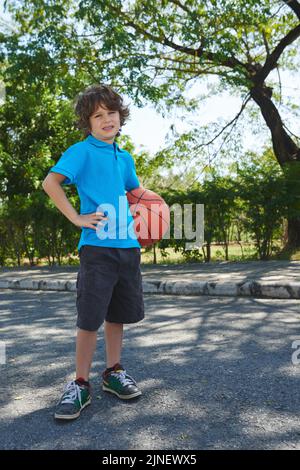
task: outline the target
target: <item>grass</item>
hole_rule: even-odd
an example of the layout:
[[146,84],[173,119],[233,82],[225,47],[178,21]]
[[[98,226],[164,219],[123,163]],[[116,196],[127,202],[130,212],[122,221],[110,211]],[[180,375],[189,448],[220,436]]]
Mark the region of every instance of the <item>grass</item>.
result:
[[[231,244],[229,247],[229,262],[240,261],[249,261],[258,260],[255,249],[255,246],[251,244],[243,244],[243,255],[239,244]],[[186,259],[180,252],[175,252],[174,248],[167,248],[165,251],[168,257],[163,257],[161,251],[156,247],[156,254],[157,264],[170,264],[168,265],[191,263],[192,261]],[[277,252],[273,254],[270,260],[281,260],[300,261],[300,250],[282,250],[278,244]],[[216,262],[225,261],[225,253],[223,247],[220,245],[211,245],[211,262]],[[141,261],[142,265],[153,264],[153,249],[146,251],[142,249]],[[77,266],[79,265],[79,260],[78,256],[68,256],[63,259],[62,266],[72,265]],[[5,267],[16,267],[14,260],[7,260]],[[37,266],[48,266],[47,260],[41,260]],[[24,258],[22,266],[29,266],[29,262],[28,259]],[[196,262],[203,262],[203,256],[201,259],[193,261]]]
[[[243,245],[243,254],[239,244],[231,244],[228,249],[228,257],[230,262],[237,261],[248,261],[259,260],[258,255],[257,257],[255,246],[251,244],[247,244]],[[159,249],[156,250],[156,254],[157,264],[168,264],[189,263],[180,252],[176,253],[172,247],[165,250],[167,253],[167,258],[163,257]],[[282,250],[281,246],[277,244],[277,250],[270,258],[270,260],[281,260],[300,261],[300,249],[296,250]],[[225,261],[225,252],[222,245],[211,245],[211,262],[216,262]],[[146,252],[142,252],[142,264],[153,264],[153,250]],[[201,263],[201,260],[197,261]]]
[[[242,256],[240,247],[237,243],[236,245],[229,245],[229,261],[256,260],[257,258],[254,245],[248,245],[243,247],[244,256]],[[173,248],[166,248],[167,257],[165,259],[158,248],[156,251],[157,264],[169,264],[188,263],[192,262],[188,260],[179,252],[176,253]],[[211,262],[221,261],[225,261],[225,253],[221,245],[211,245]],[[153,264],[153,250],[145,252],[142,252],[142,264]],[[204,261],[203,257],[197,261],[198,262]]]

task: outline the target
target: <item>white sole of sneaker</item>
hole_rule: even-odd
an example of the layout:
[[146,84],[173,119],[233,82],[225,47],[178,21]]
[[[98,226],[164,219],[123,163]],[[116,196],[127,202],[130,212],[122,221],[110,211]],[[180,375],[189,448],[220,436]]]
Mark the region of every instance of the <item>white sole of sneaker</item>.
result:
[[121,399],[128,400],[136,397],[141,395],[142,393],[143,392],[139,391],[129,396],[123,395],[121,395],[117,392],[113,390],[112,390],[104,385],[103,384],[102,388],[104,391],[109,392],[116,395],[117,396]]
[[69,416],[71,415],[64,415],[55,413],[54,415],[55,419],[70,420],[75,419],[80,416],[81,411],[86,407],[91,404],[91,397],[82,407],[76,414]]

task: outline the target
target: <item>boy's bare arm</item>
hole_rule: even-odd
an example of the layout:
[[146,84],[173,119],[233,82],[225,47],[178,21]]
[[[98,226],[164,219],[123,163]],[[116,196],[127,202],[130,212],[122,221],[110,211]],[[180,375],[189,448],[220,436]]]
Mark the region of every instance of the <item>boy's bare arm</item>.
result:
[[79,215],[69,201],[62,187],[61,188],[61,183],[67,178],[62,174],[51,172],[47,176],[43,182],[42,186],[44,190],[48,195],[54,203],[57,208],[75,225],[81,227],[87,227],[92,228],[96,230],[98,222],[103,219],[107,219],[107,217],[102,217],[104,214],[101,212],[97,212],[89,214]]

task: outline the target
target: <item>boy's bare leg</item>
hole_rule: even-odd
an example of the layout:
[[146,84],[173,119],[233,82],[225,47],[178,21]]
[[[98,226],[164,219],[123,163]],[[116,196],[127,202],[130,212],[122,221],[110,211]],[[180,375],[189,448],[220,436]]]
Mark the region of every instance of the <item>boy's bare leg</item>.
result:
[[76,351],[76,378],[82,377],[85,381],[89,381],[89,374],[94,353],[96,348],[97,340],[97,331],[90,331],[84,330],[77,328]]
[[121,359],[121,355],[123,334],[123,323],[115,323],[109,322],[105,320],[104,323],[104,327],[106,350],[106,367],[108,368],[113,367],[116,363],[120,363]]

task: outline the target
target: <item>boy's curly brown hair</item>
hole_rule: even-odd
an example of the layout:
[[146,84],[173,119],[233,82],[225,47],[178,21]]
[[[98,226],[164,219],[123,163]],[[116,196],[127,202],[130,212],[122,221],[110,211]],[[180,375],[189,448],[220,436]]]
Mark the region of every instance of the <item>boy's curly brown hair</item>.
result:
[[[103,105],[108,109],[114,111],[119,111],[120,117],[120,123],[121,127],[124,125],[130,113],[129,106],[124,105],[123,98],[109,85],[100,84],[96,85],[93,85],[87,88],[76,97],[74,107],[75,113],[77,116],[76,126],[83,131],[85,138],[91,133],[89,118],[95,112],[99,105]],[[115,137],[121,136],[119,130]]]

